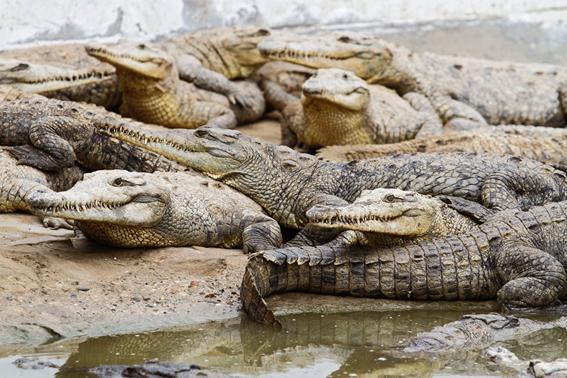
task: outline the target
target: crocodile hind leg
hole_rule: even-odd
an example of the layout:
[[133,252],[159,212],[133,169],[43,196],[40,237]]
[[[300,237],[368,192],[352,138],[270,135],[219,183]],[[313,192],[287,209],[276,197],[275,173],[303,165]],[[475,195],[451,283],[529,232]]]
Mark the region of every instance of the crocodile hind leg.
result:
[[555,201],[560,200],[564,195],[562,192],[562,187],[550,177],[536,172],[518,172],[501,170],[500,172],[492,174],[484,180],[481,189],[481,201],[484,206],[494,210],[503,210],[515,208],[519,208],[525,210],[533,206],[543,205],[546,201]]
[[29,129],[29,140],[31,145],[16,146],[9,149],[10,154],[17,159],[19,164],[28,165],[46,171],[57,171],[63,168],[72,167],[75,163],[76,157],[74,148],[70,141],[77,140],[86,139],[90,136],[83,134],[88,133],[92,135],[94,128],[86,126],[78,120],[69,117],[57,116],[47,116],[33,122]]
[[563,265],[551,255],[539,249],[520,243],[512,243],[500,246],[500,251],[495,259],[497,272],[500,280],[504,284],[497,294],[499,302],[505,306],[516,307],[540,307],[554,304],[558,299],[559,294],[563,292],[567,284],[567,276]]

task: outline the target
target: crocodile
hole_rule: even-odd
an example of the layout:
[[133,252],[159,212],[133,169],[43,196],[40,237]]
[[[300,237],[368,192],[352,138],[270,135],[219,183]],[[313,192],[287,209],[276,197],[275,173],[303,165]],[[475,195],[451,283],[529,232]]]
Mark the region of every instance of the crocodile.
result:
[[[79,167],[75,166],[67,168],[55,173],[44,172],[29,166],[22,165],[18,165],[16,160],[12,158],[8,152],[0,148],[0,213],[9,213],[19,211],[32,212],[32,207],[28,201],[33,194],[46,194],[55,191],[67,190],[83,177],[83,172]],[[60,228],[58,227],[70,228],[69,223],[57,218],[46,216],[42,218],[44,226],[52,228]]]
[[137,128],[145,128],[152,127],[119,116],[98,107],[53,99],[48,99],[39,95],[28,94],[12,89],[0,94],[0,145],[13,146],[8,150],[19,162],[42,170],[55,171],[72,166],[77,162],[89,170],[106,169],[121,169],[151,172],[158,170],[168,171],[175,170],[184,170],[185,168],[157,154],[110,137],[97,129],[102,125],[112,125],[129,124]]
[[[379,85],[370,85],[351,72],[340,69],[319,69],[302,86],[303,97],[299,99],[288,93],[276,83],[268,81],[262,83],[267,102],[280,111],[283,117],[282,128],[282,142],[293,148],[295,139],[309,148],[332,145],[383,143],[392,143],[441,133],[443,125],[428,100],[422,95],[415,93],[406,93],[402,98],[394,91]],[[287,136],[291,132],[294,136]]]
[[245,252],[272,249],[280,246],[282,241],[279,225],[264,213],[259,205],[227,186],[199,174],[186,172],[163,172],[149,173],[129,172],[122,170],[101,170],[85,175],[83,180],[67,191],[54,193],[31,195],[28,201],[35,214],[74,220],[81,231],[88,237],[98,242],[113,246],[133,248],[198,245],[231,248],[242,246]]
[[188,132],[177,138],[141,131],[126,127],[112,126],[105,129],[107,134],[122,140],[151,150],[229,185],[251,198],[263,207],[267,213],[285,227],[302,228],[308,223],[307,211],[315,205],[344,205],[355,200],[364,189],[395,188],[433,195],[452,195],[479,202],[488,208],[496,210],[518,207],[525,208],[550,201],[559,201],[565,197],[565,174],[541,163],[526,159],[477,155],[469,153],[401,155],[359,162],[341,163],[323,161],[311,155],[297,152],[288,147],[270,144],[244,135],[235,130],[201,128]]
[[85,102],[105,107],[109,110],[117,110],[120,104],[121,96],[117,78],[113,67],[99,62],[85,54],[83,45],[55,45],[48,48],[40,47],[29,49],[13,50],[0,53],[0,85],[8,85],[26,92],[41,94],[47,97],[70,101]]
[[496,342],[518,339],[542,330],[557,328],[567,329],[567,317],[562,317],[554,321],[544,322],[507,315],[502,315],[495,313],[485,314],[464,315],[461,319],[435,328],[430,331],[421,333],[407,342],[403,349],[404,352],[413,353],[425,352],[429,353],[456,352],[464,350],[485,348]]
[[500,346],[489,348],[485,353],[487,358],[501,369],[505,370],[505,373],[510,376],[541,377],[563,377],[567,376],[567,358],[560,358],[552,361],[532,360],[527,361],[521,359],[509,350]]
[[265,104],[262,94],[256,85],[250,82],[241,82],[242,92],[250,92],[250,97],[257,100],[252,108],[254,114],[231,109],[229,99],[222,95],[200,89],[180,79],[173,59],[166,53],[155,46],[148,44],[123,43],[118,45],[109,46],[101,45],[89,45],[85,47],[88,54],[102,61],[115,66],[123,94],[122,98],[123,102],[119,112],[123,115],[129,116],[144,122],[158,124],[174,128],[195,128],[203,126],[232,128],[241,123],[259,119],[265,110]]
[[[492,154],[497,156],[512,155],[533,159],[553,166],[562,170],[567,170],[567,134],[564,129],[553,129],[563,132],[564,136],[546,137],[500,132],[473,132],[449,133],[439,136],[434,136],[405,141],[397,143],[379,145],[373,144],[337,146],[328,146],[317,151],[317,156],[332,161],[347,161],[376,158],[403,153],[416,153],[420,152],[433,153],[458,152],[468,152]],[[535,127],[539,129],[547,129],[543,127]],[[529,128],[527,125],[522,128]]]
[[174,58],[181,79],[190,82],[203,89],[222,94],[241,107],[244,112],[248,109],[253,110],[258,102],[252,91],[244,91],[232,80],[248,78],[268,60],[261,56],[257,48],[259,42],[275,33],[266,28],[250,27],[228,27],[226,28],[214,28],[185,34],[167,39],[159,42],[159,47],[163,49]]
[[293,37],[274,35],[261,41],[257,48],[267,58],[305,65],[314,68],[339,68],[349,70],[370,83],[384,85],[395,90],[401,95],[410,92],[420,93],[428,98],[444,123],[468,127],[489,124],[520,124],[544,126],[566,126],[567,117],[567,70],[558,66],[522,63],[501,62],[463,57],[445,56],[432,53],[416,53],[404,47],[384,40],[355,33],[340,32],[314,37]]
[[525,212],[518,209],[505,211],[464,233],[391,247],[352,247],[351,238],[356,238],[356,231],[346,231],[330,242],[319,246],[290,247],[263,252],[250,256],[241,287],[242,306],[252,318],[262,323],[278,327],[279,323],[263,298],[269,294],[290,291],[307,291],[312,293],[420,300],[473,300],[497,298],[499,303],[507,307],[537,307],[553,305],[567,293],[567,256],[565,252],[567,224],[567,201],[533,207]]

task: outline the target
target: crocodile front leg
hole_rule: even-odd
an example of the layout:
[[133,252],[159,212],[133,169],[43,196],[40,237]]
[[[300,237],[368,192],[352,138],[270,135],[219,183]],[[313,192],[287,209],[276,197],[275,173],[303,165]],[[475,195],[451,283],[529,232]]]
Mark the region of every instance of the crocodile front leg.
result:
[[17,146],[9,149],[10,154],[16,158],[20,164],[28,165],[46,171],[57,171],[63,168],[74,166],[76,159],[76,154],[73,145],[68,141],[79,140],[89,140],[94,132],[94,127],[87,127],[79,121],[69,117],[59,116],[45,116],[33,122],[29,129],[29,139],[30,145]]
[[286,92],[282,86],[277,83],[270,80],[264,79],[259,83],[262,89],[267,103],[273,108],[281,113],[281,144],[292,148],[298,145],[298,136],[302,141],[305,122],[303,108],[298,98]]
[[258,251],[269,250],[280,247],[283,241],[280,226],[274,219],[266,215],[253,213],[245,215],[241,223],[243,244],[243,249],[245,253],[258,252]]
[[439,135],[442,133],[443,125],[431,103],[425,96],[415,92],[409,92],[403,95],[403,97],[416,111],[420,112],[424,120],[422,126],[414,138],[421,138]]
[[201,64],[198,60],[191,56],[179,56],[175,57],[179,75],[181,79],[192,83],[201,88],[222,94],[226,96],[232,104],[238,105],[244,108],[254,108],[256,99],[246,92],[241,90],[239,87],[223,75],[205,68]]
[[216,103],[201,101],[195,101],[189,111],[190,115],[182,117],[184,118],[198,120],[200,119],[206,122],[199,123],[204,127],[227,128],[233,128],[237,126],[237,120],[235,114],[230,109]]
[[500,279],[504,284],[497,294],[499,302],[506,306],[517,307],[538,307],[552,305],[558,300],[559,293],[563,292],[567,286],[567,275],[561,263],[551,255],[539,249],[530,246],[517,243],[502,245],[495,259],[497,271]]

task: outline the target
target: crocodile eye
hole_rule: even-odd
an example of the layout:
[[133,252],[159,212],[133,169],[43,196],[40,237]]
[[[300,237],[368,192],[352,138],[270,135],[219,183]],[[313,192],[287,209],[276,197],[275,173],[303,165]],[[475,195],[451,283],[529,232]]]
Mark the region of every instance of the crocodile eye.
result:
[[25,70],[29,68],[30,67],[29,64],[25,63],[19,63],[19,64],[9,69],[10,72],[15,72]]
[[403,201],[403,199],[394,195],[390,194],[384,198],[384,201],[388,203],[401,202]]
[[113,179],[112,185],[115,186],[119,187],[122,186],[123,182],[123,179],[119,177],[114,180]]

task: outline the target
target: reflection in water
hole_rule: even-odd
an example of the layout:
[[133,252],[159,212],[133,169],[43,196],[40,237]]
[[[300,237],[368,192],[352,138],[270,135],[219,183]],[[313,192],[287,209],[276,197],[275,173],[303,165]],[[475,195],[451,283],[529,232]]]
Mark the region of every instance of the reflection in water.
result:
[[[429,376],[435,373],[495,374],[494,367],[487,366],[481,352],[461,353],[457,356],[424,357],[404,355],[399,347],[405,341],[418,333],[460,318],[464,313],[453,311],[433,311],[429,310],[382,313],[358,313],[325,315],[306,314],[283,317],[284,331],[278,332],[244,319],[237,319],[221,323],[213,323],[190,329],[108,337],[93,338],[79,344],[75,352],[70,355],[58,377],[63,378],[75,377],[78,370],[104,364],[135,364],[151,359],[191,363],[233,374],[244,375],[272,374],[276,376],[345,376],[349,374],[366,375],[398,375]],[[563,330],[549,330],[530,336],[529,341],[524,340],[504,344],[524,359],[536,358],[549,359],[565,356],[567,333]]]

